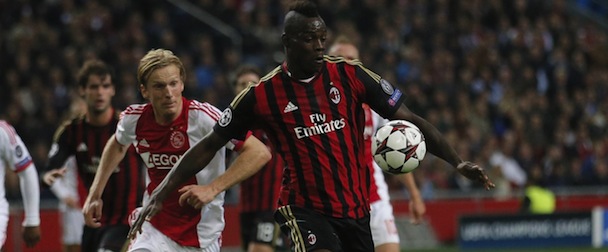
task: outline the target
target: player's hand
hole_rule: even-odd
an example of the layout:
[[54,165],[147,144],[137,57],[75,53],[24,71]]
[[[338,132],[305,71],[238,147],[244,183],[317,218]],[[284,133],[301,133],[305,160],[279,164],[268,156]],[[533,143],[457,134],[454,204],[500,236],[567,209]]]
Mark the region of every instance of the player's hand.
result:
[[422,199],[418,197],[419,198],[412,198],[409,203],[409,206],[411,218],[410,222],[413,224],[417,225],[421,223],[422,223],[423,217],[426,211],[426,208],[424,203]]
[[41,234],[40,227],[38,226],[32,226],[28,227],[23,227],[22,236],[23,234],[23,239],[26,244],[27,247],[34,247],[40,240]]
[[43,182],[49,186],[52,186],[56,179],[62,177],[63,177],[67,170],[67,168],[63,167],[64,168],[57,169],[53,169],[49,171],[46,172],[43,176]]
[[150,197],[147,203],[142,207],[136,220],[132,224],[130,230],[128,234],[128,239],[133,240],[137,235],[137,234],[142,232],[142,226],[145,221],[150,221],[152,217],[160,211],[162,207],[162,202],[158,200],[154,192]]
[[179,203],[181,207],[187,204],[191,206],[196,209],[201,209],[205,205],[209,203],[214,199],[217,194],[213,188],[207,185],[188,185],[179,189],[180,194]]
[[101,227],[101,225],[100,220],[102,216],[103,202],[101,199],[95,199],[87,198],[83,207],[82,211],[84,216],[85,224],[90,227],[97,228]]
[[482,183],[485,189],[489,190],[495,187],[495,185],[489,178],[486,174],[483,168],[476,164],[468,161],[463,161],[462,163],[458,164],[457,168],[458,172],[472,181],[476,181]]

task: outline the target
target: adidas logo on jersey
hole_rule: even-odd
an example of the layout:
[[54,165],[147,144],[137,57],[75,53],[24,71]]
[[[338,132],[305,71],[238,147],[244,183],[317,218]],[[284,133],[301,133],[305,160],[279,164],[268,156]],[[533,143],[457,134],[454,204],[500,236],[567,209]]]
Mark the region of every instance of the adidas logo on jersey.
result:
[[81,142],[77,147],[77,152],[84,152],[88,151],[88,148],[84,142]]
[[290,101],[284,109],[284,113],[286,113],[294,111],[298,109],[298,106],[295,105]]

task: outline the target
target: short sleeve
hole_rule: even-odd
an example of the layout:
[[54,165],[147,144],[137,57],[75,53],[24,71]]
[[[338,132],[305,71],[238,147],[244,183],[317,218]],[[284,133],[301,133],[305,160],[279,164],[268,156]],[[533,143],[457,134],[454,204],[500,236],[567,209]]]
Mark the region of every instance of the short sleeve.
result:
[[10,165],[11,170],[18,172],[22,171],[26,168],[32,163],[32,159],[28,150],[22,140],[19,136],[15,131],[13,127],[5,123],[0,123],[0,143],[2,146],[2,153],[3,157]]
[[359,81],[361,81],[365,88],[365,93],[364,102],[368,104],[372,109],[383,117],[388,118],[392,117],[404,101],[406,97],[404,93],[392,84],[377,74],[361,65],[355,65],[355,74]]
[[141,114],[128,114],[126,110],[121,113],[120,118],[117,124],[115,135],[116,141],[122,145],[129,145],[135,143],[136,139],[135,132],[137,122]]
[[255,116],[254,107],[256,102],[255,95],[255,86],[250,86],[234,98],[229,107],[225,109],[217,123],[214,127],[214,131],[226,140],[235,139],[243,140],[247,137],[247,133],[255,121]]

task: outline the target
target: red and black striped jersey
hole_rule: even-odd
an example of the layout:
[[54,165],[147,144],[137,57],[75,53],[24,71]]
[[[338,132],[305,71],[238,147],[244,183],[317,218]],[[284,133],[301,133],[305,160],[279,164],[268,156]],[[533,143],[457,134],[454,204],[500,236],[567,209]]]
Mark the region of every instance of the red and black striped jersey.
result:
[[[61,168],[69,156],[75,156],[77,164],[78,176],[78,193],[82,204],[94,179],[104,147],[108,140],[115,133],[120,113],[114,113],[115,115],[109,123],[104,126],[95,126],[88,123],[84,116],[69,121],[57,129],[49,156],[47,170]],[[128,224],[128,216],[135,208],[141,205],[144,189],[144,177],[143,163],[135,151],[134,147],[130,146],[124,158],[109,179],[102,196],[104,204],[101,221],[102,225]]]
[[[277,202],[281,185],[281,181],[283,170],[285,165],[280,155],[273,155],[272,159],[259,171],[247,179],[241,182],[240,187],[240,194],[241,208],[242,212],[274,211],[277,207]],[[258,129],[253,131],[253,135],[265,144],[270,145],[269,140],[264,131]]]
[[340,218],[359,218],[369,215],[369,187],[371,178],[365,158],[365,149],[363,136],[365,117],[362,107],[363,102],[369,104],[371,108],[384,117],[389,117],[393,115],[405,98],[402,92],[375,73],[362,66],[359,61],[347,61],[339,57],[325,56],[324,64],[314,78],[306,82],[291,78],[286,64],[281,65],[262,78],[259,84],[250,86],[235,97],[230,106],[225,110],[214,131],[228,139],[245,134],[249,128],[260,128],[266,132],[274,152],[279,154],[287,164],[283,176],[283,184],[279,199],[279,205],[292,205],[312,209],[323,214]]

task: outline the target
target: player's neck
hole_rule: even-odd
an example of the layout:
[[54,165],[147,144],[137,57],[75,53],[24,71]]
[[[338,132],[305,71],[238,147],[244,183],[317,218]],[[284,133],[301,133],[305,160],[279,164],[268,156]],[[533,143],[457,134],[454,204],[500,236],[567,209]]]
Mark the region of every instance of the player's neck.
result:
[[104,126],[108,124],[111,120],[114,114],[114,110],[113,108],[109,108],[101,112],[96,112],[88,111],[86,118],[88,123],[94,126]]
[[156,123],[160,125],[169,125],[179,117],[183,110],[184,103],[183,102],[179,102],[178,107],[177,105],[178,108],[175,113],[161,113],[157,111],[159,110],[154,110],[154,115]]
[[316,74],[312,74],[311,76],[303,77],[307,75],[305,74],[300,71],[296,69],[296,70],[292,72],[290,68],[288,62],[285,66],[285,69],[288,76],[301,82],[307,83],[309,82],[316,77]]

